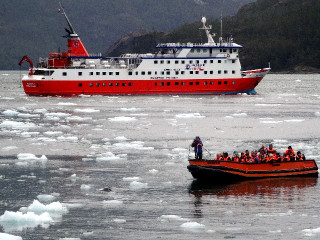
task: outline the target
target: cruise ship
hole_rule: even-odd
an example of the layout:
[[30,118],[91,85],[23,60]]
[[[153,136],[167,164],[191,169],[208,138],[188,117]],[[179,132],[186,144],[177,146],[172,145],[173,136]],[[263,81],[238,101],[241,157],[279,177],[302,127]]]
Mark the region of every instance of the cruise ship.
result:
[[221,36],[216,42],[214,39],[215,35],[210,32],[212,27],[206,25],[206,18],[202,16],[200,28],[206,33],[207,43],[161,43],[157,45],[154,53],[139,54],[135,53],[125,53],[117,57],[106,57],[90,55],[74,29],[65,11],[61,5],[61,10],[68,24],[67,33],[67,52],[49,53],[49,58],[40,58],[38,64],[35,68],[29,56],[24,56],[19,63],[20,66],[25,60],[29,62],[30,68],[28,75],[23,76],[22,83],[26,94],[34,96],[57,96],[88,95],[134,95],[177,94],[237,94],[242,93],[255,94],[255,88],[269,71],[271,67],[252,70],[242,71],[239,56],[239,50],[243,47],[235,43],[231,37],[225,41]]

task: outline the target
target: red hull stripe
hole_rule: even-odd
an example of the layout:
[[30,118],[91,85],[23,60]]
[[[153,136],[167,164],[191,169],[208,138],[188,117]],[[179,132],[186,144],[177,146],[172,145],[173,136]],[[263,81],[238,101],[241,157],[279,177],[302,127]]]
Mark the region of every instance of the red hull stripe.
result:
[[96,95],[139,94],[225,94],[248,93],[254,93],[254,89],[262,79],[262,77],[257,77],[255,78],[220,79],[208,79],[186,80],[167,79],[161,80],[57,80],[23,80],[23,86],[26,93],[30,95],[77,95],[81,94]]

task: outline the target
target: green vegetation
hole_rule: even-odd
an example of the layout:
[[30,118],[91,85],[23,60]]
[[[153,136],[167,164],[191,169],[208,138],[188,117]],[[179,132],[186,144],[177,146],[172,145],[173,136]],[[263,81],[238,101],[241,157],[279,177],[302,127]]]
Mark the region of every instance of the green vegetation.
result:
[[[79,34],[89,53],[99,53],[105,49],[122,36],[133,31],[143,29],[150,31],[153,29],[160,31],[167,31],[178,27],[185,23],[192,22],[198,19],[204,14],[208,17],[215,18],[220,15],[221,5],[224,1],[223,9],[224,15],[233,15],[245,4],[256,0],[226,0],[222,1],[202,0],[117,0],[113,1],[105,0],[61,0],[61,1],[76,32]],[[59,47],[63,52],[66,48],[66,41],[59,36],[65,35],[64,29],[67,25],[62,15],[58,14],[59,5],[57,0],[53,1],[45,0],[30,0],[26,1],[16,0],[1,0],[0,3],[1,12],[0,17],[0,69],[17,69],[20,60],[22,56],[27,55],[36,63],[39,57],[47,57],[49,52],[58,51]],[[24,68],[29,67],[24,64]]]
[[[235,42],[243,46],[240,57],[243,69],[252,69],[256,68],[267,67],[269,61],[273,71],[296,72],[320,72],[320,35],[320,0],[260,0],[245,6],[234,16],[224,18],[223,25],[223,32],[225,37],[232,35]],[[198,28],[202,26],[199,20],[191,24],[187,24],[169,33],[152,32],[129,40],[127,43],[134,43],[134,50],[124,42],[118,41],[118,49],[114,46],[105,53],[106,55],[111,53],[114,57],[125,52],[140,52],[141,49],[145,52],[152,52],[156,43],[161,42],[204,42],[207,40],[205,34]],[[207,23],[213,25],[214,31],[220,35],[220,22],[216,20],[212,20]]]

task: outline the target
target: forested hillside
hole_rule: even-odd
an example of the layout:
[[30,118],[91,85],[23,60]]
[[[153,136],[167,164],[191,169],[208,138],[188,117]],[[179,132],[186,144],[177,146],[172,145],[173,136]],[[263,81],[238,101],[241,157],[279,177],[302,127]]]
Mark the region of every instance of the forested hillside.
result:
[[[250,69],[254,68],[267,67],[269,61],[273,71],[294,72],[320,72],[320,51],[319,47],[320,43],[320,0],[257,0],[259,1],[244,6],[235,16],[223,18],[223,35],[225,38],[232,35],[235,42],[243,46],[240,56],[243,69]],[[201,25],[200,19],[196,22],[191,24],[187,24],[171,32],[151,32],[147,33],[143,32],[136,33],[119,40],[106,51],[104,55],[111,55],[116,56],[124,52],[153,52],[155,44],[162,42],[204,42],[207,40],[205,34],[199,28]],[[220,36],[220,23],[216,20],[211,20],[208,24],[212,24],[215,32]]]
[[[135,30],[148,30],[167,31],[178,27],[186,23],[194,22],[203,15],[213,18],[219,17],[222,10],[225,15],[234,15],[245,4],[256,0],[139,0],[65,0],[61,0],[62,3],[76,32],[79,34],[89,53],[98,53],[104,50],[119,38],[124,35]],[[26,1],[16,0],[0,0],[0,7],[1,11],[0,18],[0,69],[18,69],[17,64],[23,55],[29,55],[34,62],[37,62],[38,57],[47,57],[49,51],[57,51],[59,47],[63,50],[66,49],[66,42],[61,36],[65,35],[64,28],[67,26],[63,16],[58,14],[59,4],[59,0],[30,0]]]

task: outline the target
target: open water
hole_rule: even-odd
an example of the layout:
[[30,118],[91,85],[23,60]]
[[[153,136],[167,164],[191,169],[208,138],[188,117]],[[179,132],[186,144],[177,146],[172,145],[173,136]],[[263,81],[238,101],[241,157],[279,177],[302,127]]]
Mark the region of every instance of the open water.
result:
[[1,71],[0,77],[0,239],[133,239],[320,239],[320,186],[316,178],[268,179],[226,185],[202,184],[194,180],[187,169],[189,146],[196,135],[201,136],[208,157],[213,157],[218,152],[228,152],[258,149],[262,145],[272,143],[276,149],[283,152],[290,144],[296,152],[300,150],[310,159],[320,162],[320,75],[279,75],[269,74],[256,89],[258,95],[210,96],[86,96],[68,98],[56,97],[30,97],[25,95],[21,87],[19,72]]

